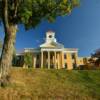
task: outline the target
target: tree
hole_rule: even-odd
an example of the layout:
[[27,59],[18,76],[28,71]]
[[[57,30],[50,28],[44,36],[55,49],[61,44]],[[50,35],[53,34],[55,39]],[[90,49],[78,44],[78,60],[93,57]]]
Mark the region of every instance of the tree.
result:
[[92,59],[94,59],[94,64],[99,67],[100,67],[100,49],[97,49],[92,55]]
[[2,44],[2,40],[0,38],[0,56],[1,56]]
[[70,14],[73,8],[79,5],[79,0],[0,0],[0,19],[2,22],[4,26],[5,34],[4,42],[3,46],[2,53],[0,61],[0,83],[2,84],[6,83],[7,78],[9,74],[10,68],[12,64],[11,65],[12,60],[13,50],[15,42],[16,35],[17,29],[18,24],[24,24],[26,29],[33,28],[37,26],[43,19],[46,19],[50,21],[51,22],[53,22],[56,18],[58,16]]
[[2,48],[2,42],[0,38],[0,51]]

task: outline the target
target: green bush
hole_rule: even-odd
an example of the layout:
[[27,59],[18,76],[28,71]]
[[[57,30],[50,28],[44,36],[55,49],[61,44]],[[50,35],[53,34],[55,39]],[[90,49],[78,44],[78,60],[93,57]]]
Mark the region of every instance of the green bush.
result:
[[29,67],[29,68],[33,66],[33,61],[32,60],[33,58],[32,53],[25,53],[24,58],[24,64]]

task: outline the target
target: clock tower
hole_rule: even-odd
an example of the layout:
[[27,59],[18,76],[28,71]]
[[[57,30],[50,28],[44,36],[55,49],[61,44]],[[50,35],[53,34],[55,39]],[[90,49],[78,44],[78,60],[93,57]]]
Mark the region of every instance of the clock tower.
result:
[[46,31],[46,43],[49,43],[56,42],[55,34],[56,33],[52,31],[48,31],[47,33]]

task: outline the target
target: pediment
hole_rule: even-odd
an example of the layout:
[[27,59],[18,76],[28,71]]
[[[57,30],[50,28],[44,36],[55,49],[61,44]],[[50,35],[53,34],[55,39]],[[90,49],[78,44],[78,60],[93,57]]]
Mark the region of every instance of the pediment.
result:
[[56,42],[53,42],[49,43],[45,43],[39,46],[42,48],[63,48],[65,47],[61,44]]

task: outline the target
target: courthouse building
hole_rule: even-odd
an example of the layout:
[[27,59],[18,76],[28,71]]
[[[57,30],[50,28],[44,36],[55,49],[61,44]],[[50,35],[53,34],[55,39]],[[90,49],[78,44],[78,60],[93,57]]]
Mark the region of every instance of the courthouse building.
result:
[[47,31],[49,32],[46,32],[46,35],[45,42],[42,44],[37,48],[28,48],[24,49],[24,52],[16,55],[18,56],[16,57],[19,57],[19,65],[26,66],[24,63],[24,57],[25,53],[31,53],[32,57],[32,67],[35,68],[46,68],[51,69],[49,68],[59,69],[63,68],[71,70],[69,69],[73,69],[79,66],[80,64],[80,62],[78,58],[79,58],[78,55],[78,49],[74,48],[65,48],[64,45],[58,42],[55,36],[55,32],[51,31]]

